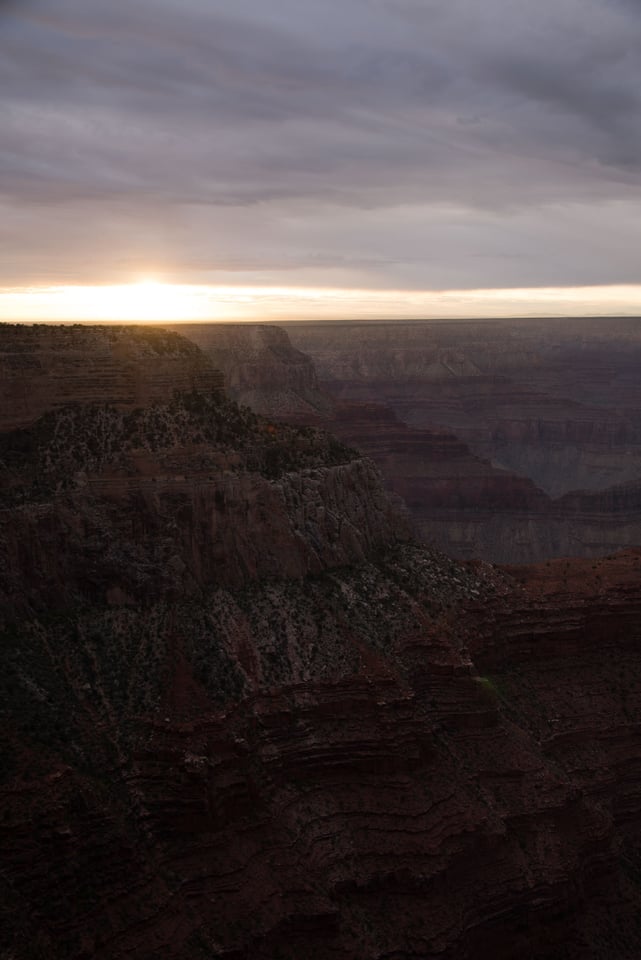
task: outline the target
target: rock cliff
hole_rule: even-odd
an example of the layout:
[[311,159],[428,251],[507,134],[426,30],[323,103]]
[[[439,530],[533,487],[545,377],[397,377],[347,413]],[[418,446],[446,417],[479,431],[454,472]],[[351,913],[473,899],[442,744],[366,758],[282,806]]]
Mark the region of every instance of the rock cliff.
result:
[[[641,647],[641,555],[500,571],[483,564],[461,564],[408,541],[404,517],[382,491],[372,465],[316,429],[273,425],[212,391],[187,391],[132,410],[123,404],[57,403],[33,424],[1,433],[0,587],[1,615],[0,947],[5,957],[271,960],[275,957],[356,960],[499,957],[631,960],[639,955],[641,892]],[[442,450],[457,445],[441,436]]]
[[122,416],[107,408],[64,409],[38,425],[38,451],[31,490],[23,479],[33,452],[23,431],[0,437],[0,461],[5,468],[6,501],[12,508],[3,518],[3,542],[14,581],[3,598],[7,604],[20,583],[29,584],[42,605],[56,606],[85,587],[106,598],[111,590],[147,597],[161,595],[168,589],[195,596],[207,585],[239,586],[248,579],[263,576],[300,576],[361,559],[378,545],[406,536],[402,519],[382,491],[373,465],[314,431],[295,431],[264,424],[230,404],[192,394],[178,397],[168,406],[155,405],[147,414]]
[[227,393],[238,402],[249,406],[258,413],[285,418],[302,414],[314,414],[327,411],[332,407],[329,398],[320,388],[313,363],[307,355],[295,349],[285,331],[280,327],[263,323],[229,323],[203,324],[181,324],[171,329],[188,338],[200,347],[224,374]]
[[222,389],[222,375],[191,342],[171,332],[148,326],[48,325],[0,324],[0,429],[5,430],[31,423],[45,412],[70,402],[82,403],[103,402],[122,408],[131,408],[157,400],[169,400],[176,390],[201,390]]
[[502,469],[473,454],[468,447],[450,432],[408,427],[383,405],[363,404],[337,404],[331,420],[324,420],[325,425],[347,443],[359,449],[377,463],[390,489],[402,497],[410,512],[415,530],[421,539],[450,555],[465,559],[479,558],[511,563],[531,561],[533,557],[600,557],[641,542],[641,482],[629,483],[599,491],[577,491],[554,499],[526,478]]
[[638,412],[641,394],[635,372],[641,359],[641,329],[636,318],[622,319],[547,320],[330,324],[286,324],[294,344],[312,356],[320,378],[340,399],[388,401],[403,421],[415,426],[450,429],[477,454],[522,475],[555,497],[580,488],[596,490],[638,479],[641,474],[641,422]]
[[[478,557],[505,562],[523,562],[564,555],[603,556],[614,549],[640,544],[638,488],[641,477],[641,394],[635,372],[641,357],[639,326],[636,320],[586,321],[457,322],[289,324],[285,326],[296,345],[311,354],[322,385],[349,414],[338,411],[331,428],[376,459],[390,487],[405,497],[421,536],[458,557]],[[375,402],[381,410],[377,416],[367,412]],[[442,438],[450,434],[448,455]],[[383,410],[396,414],[396,425]],[[356,405],[366,404],[360,415]]]

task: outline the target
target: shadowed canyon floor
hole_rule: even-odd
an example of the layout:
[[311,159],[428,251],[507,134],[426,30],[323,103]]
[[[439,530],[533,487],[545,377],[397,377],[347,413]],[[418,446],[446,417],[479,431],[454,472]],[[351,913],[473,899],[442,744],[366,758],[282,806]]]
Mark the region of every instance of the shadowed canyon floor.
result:
[[[641,947],[641,553],[501,569],[482,563],[459,563],[412,541],[402,505],[387,496],[373,463],[316,428],[274,424],[225,398],[214,366],[190,344],[155,330],[114,332],[96,326],[89,335],[48,328],[27,333],[37,350],[38,401],[28,405],[33,365],[15,362],[15,330],[0,328],[12,395],[25,398],[18,426],[8,417],[0,437],[1,710],[0,871],[1,948],[6,958],[172,958],[398,960],[501,958],[633,959]],[[106,356],[110,375],[60,395],[59,377],[72,363],[97,371]],[[122,391],[140,349],[152,384],[157,356],[163,390]]]

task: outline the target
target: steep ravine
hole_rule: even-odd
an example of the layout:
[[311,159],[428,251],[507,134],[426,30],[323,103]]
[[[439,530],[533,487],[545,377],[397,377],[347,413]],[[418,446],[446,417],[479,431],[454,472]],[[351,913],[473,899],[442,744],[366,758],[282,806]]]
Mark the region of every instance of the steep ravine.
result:
[[257,413],[285,418],[302,414],[315,415],[328,412],[332,405],[329,396],[320,389],[314,365],[309,356],[294,348],[286,332],[280,326],[264,323],[227,323],[181,324],[167,328],[195,343],[224,374],[226,391],[231,398],[254,409]]
[[485,564],[460,564],[409,540],[404,512],[386,497],[372,464],[320,431],[271,424],[214,393],[188,391],[137,410],[102,404],[57,405],[31,425],[1,434],[0,570],[1,621],[0,949],[7,958],[232,960],[377,960],[510,958],[630,960],[639,956],[641,788],[641,578],[637,554],[596,562],[498,570]]
[[282,330],[269,324],[190,324],[183,329],[222,367],[233,395],[266,415],[325,426],[376,462],[388,487],[406,500],[418,537],[461,559],[481,558],[498,562],[530,562],[558,556],[597,557],[641,543],[641,424],[637,415],[639,396],[633,376],[638,349],[636,326],[633,322],[609,325],[607,337],[597,321],[583,323],[532,321],[484,323],[287,323]]

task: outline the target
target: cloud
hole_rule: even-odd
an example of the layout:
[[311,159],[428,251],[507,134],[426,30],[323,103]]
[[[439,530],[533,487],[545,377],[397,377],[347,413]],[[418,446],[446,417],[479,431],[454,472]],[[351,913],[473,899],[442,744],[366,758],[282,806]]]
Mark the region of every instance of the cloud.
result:
[[[564,265],[550,259],[558,228],[549,221],[568,205],[581,213],[568,218],[596,230],[618,212],[622,238],[632,230],[623,211],[635,208],[641,161],[640,13],[631,0],[527,0],[449,0],[235,0],[116,0],[99,6],[76,0],[36,0],[0,7],[0,99],[3,115],[0,192],[16,248],[3,264],[6,283],[23,276],[112,276],[147,258],[188,278],[229,272],[276,277],[284,272],[362,278],[373,284],[433,277],[435,266],[464,287],[476,283],[481,260],[496,282],[532,282],[533,271],[556,277]],[[592,239],[577,232],[567,262],[568,275],[593,271]],[[621,259],[605,251],[597,275],[621,279]],[[393,250],[385,234],[387,223],[394,236]]]

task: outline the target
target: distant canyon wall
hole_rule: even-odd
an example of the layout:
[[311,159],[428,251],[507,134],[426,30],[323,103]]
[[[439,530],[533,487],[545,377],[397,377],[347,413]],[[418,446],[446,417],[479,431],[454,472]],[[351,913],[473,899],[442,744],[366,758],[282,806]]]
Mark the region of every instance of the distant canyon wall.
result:
[[639,324],[632,320],[611,321],[606,333],[600,320],[453,323],[317,323],[273,325],[239,324],[189,325],[181,328],[204,348],[214,364],[222,368],[231,394],[264,414],[322,425],[371,457],[381,469],[389,487],[406,501],[421,537],[456,557],[523,563],[555,556],[597,557],[641,542],[641,389],[634,372],[641,363]]
[[303,414],[325,413],[331,408],[331,402],[320,388],[315,367],[310,357],[294,348],[286,332],[280,327],[270,324],[236,323],[213,324],[180,324],[170,329],[188,338],[200,347],[216,367],[224,373],[226,391],[237,402],[248,405],[258,413],[286,418]]
[[192,324],[169,330],[71,325],[63,327],[4,325],[0,354],[0,416],[4,427],[20,427],[69,400],[109,402],[128,410],[154,400],[168,400],[176,390],[220,389],[223,382],[230,396],[269,416],[323,426],[370,457],[382,471],[389,489],[404,499],[418,535],[455,557],[522,563],[557,556],[598,557],[641,542],[641,388],[634,373],[640,360],[637,323],[615,322],[609,340],[595,321],[580,333],[578,326],[520,322],[513,327],[505,324],[288,324],[285,329],[269,324]]
[[579,489],[599,489],[636,480],[641,476],[641,387],[637,373],[641,365],[641,325],[637,319],[540,320],[335,324],[288,324],[286,328],[298,348],[310,353],[322,382],[326,382],[334,395],[345,400],[372,400],[389,404],[404,422],[414,426],[449,429],[466,442],[474,454],[526,477],[554,497]]

